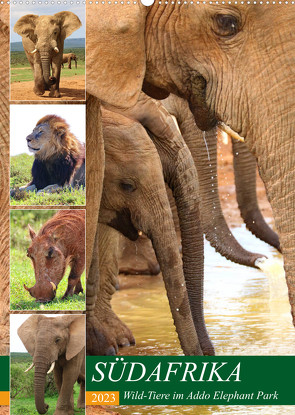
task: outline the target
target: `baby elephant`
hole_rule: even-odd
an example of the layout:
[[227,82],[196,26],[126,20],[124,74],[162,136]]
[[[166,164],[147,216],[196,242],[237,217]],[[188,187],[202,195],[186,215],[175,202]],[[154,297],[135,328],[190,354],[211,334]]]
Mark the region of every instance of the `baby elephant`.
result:
[[68,286],[63,299],[74,294],[78,294],[83,291],[80,279],[82,273],[85,267],[85,212],[82,210],[61,210],[45,223],[37,235],[29,224],[29,232],[32,242],[27,251],[27,256],[32,260],[34,267],[36,283],[32,288],[28,288],[24,283],[24,288],[39,302],[45,303],[51,301],[55,298],[57,288],[64,275],[67,265],[70,265],[71,269],[68,279]]
[[37,411],[41,414],[46,414],[49,405],[44,402],[44,394],[46,375],[54,370],[54,377],[59,394],[56,409],[53,415],[73,415],[74,411],[73,388],[76,381],[80,384],[80,391],[78,401],[78,408],[85,408],[85,315],[65,315],[58,317],[46,317],[42,315],[32,315],[18,328],[18,334],[27,350],[33,357],[33,364],[25,371],[28,371],[35,367],[34,383],[35,403]]

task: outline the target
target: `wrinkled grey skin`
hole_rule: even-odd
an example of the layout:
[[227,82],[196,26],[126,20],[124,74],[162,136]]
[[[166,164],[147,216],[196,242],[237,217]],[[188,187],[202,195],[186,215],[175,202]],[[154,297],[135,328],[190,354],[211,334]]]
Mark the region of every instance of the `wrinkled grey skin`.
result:
[[[13,30],[22,37],[23,46],[29,62],[34,73],[34,93],[39,96],[44,94],[45,90],[50,90],[49,96],[58,98],[60,95],[59,87],[61,66],[63,55],[64,40],[80,27],[81,23],[79,19],[74,13],[67,11],[63,11],[50,16],[26,15],[20,18],[16,23]],[[50,75],[50,68],[52,65],[52,75]]]
[[[88,91],[103,101],[118,107],[130,107],[136,103],[142,86],[146,92],[157,98],[173,93],[186,99],[200,129],[207,132],[222,121],[244,138],[248,148],[255,158],[271,204],[283,254],[292,316],[295,324],[295,219],[294,215],[295,195],[294,189],[295,175],[295,159],[290,151],[294,146],[295,104],[295,77],[294,66],[295,50],[294,46],[295,34],[291,29],[295,16],[295,9],[290,5],[240,5],[178,4],[165,4],[154,3],[150,8],[139,5],[131,8],[126,6],[115,9],[105,5],[94,8],[88,7]],[[108,44],[110,34],[114,42]],[[120,25],[115,24],[119,19]],[[104,59],[98,60],[103,55]]]
[[37,411],[41,414],[46,414],[48,407],[44,400],[44,393],[46,374],[49,370],[53,362],[55,362],[54,371],[54,377],[59,394],[56,409],[53,415],[74,415],[73,387],[76,382],[80,383],[80,392],[78,400],[78,408],[85,408],[85,317],[82,315],[65,315],[58,317],[46,317],[42,315],[32,315],[18,328],[18,334],[28,351],[33,357],[33,361],[35,373],[34,380],[35,402]]

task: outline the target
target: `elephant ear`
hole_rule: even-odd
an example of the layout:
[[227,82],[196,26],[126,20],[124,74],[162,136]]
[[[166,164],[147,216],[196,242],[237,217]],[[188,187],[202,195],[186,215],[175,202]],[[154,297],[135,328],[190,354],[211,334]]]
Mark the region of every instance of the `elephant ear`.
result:
[[72,320],[69,326],[69,340],[66,351],[66,360],[70,360],[80,352],[86,344],[85,337],[85,317],[83,314],[82,316],[76,317]]
[[86,46],[87,60],[87,91],[98,98],[103,102],[118,107],[127,108],[136,104],[142,85],[145,72],[145,51],[144,34],[146,10],[139,2],[131,5],[125,4],[118,6],[114,4],[106,4],[88,5],[87,10]]
[[14,31],[18,34],[23,37],[29,37],[35,44],[37,40],[37,36],[34,33],[34,32],[36,25],[37,20],[39,16],[37,15],[30,14],[22,17],[15,23],[14,27]]
[[80,28],[82,24],[79,18],[73,13],[68,11],[64,11],[55,14],[54,17],[56,17],[61,27],[62,33],[62,37],[65,38],[69,37],[73,32]]
[[38,323],[39,323],[40,319],[44,318],[43,316],[39,315],[34,315],[30,317],[18,328],[17,332],[19,334],[18,335],[22,341],[28,352],[34,357],[36,336]]

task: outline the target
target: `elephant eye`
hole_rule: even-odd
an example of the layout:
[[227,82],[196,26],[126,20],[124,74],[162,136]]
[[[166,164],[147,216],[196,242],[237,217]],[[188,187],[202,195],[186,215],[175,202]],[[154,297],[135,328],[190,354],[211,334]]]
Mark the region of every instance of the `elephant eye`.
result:
[[125,192],[131,193],[135,191],[136,190],[136,186],[135,183],[128,181],[121,181],[119,184],[120,188]]
[[238,20],[235,16],[231,15],[222,14],[219,14],[215,15],[215,33],[218,35],[222,36],[229,37],[233,36],[237,34],[239,30],[239,22]]
[[56,344],[60,342],[59,341],[62,339],[59,337],[55,339],[55,342]]

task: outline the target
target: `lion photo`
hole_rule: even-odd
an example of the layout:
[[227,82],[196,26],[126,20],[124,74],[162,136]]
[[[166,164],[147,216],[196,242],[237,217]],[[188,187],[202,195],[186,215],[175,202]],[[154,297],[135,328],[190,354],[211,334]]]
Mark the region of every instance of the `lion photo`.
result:
[[14,105],[11,110],[11,152],[10,175],[10,187],[11,205],[72,205],[81,206],[85,205],[85,127],[84,108],[81,104],[76,106],[50,105],[35,106],[32,117],[32,107],[24,105],[20,106]]

